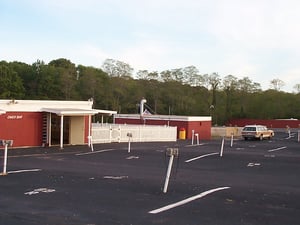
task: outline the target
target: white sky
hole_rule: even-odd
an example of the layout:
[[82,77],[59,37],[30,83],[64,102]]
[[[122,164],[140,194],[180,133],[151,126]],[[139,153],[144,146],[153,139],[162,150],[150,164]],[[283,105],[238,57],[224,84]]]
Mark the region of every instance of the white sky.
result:
[[196,66],[201,74],[217,72],[222,78],[230,74],[239,78],[248,77],[254,82],[259,82],[264,90],[269,88],[271,79],[280,79],[286,83],[282,90],[290,92],[294,91],[293,86],[300,83],[300,31],[299,27],[300,15],[300,0],[294,0],[154,0],[148,1],[136,0],[0,0],[0,7],[0,60],[13,61],[19,61],[31,64],[38,59],[48,63],[52,60],[60,58],[70,59],[73,63],[100,68],[105,59],[110,58],[128,63],[137,71],[141,69],[160,72],[164,70],[179,68],[192,65]]

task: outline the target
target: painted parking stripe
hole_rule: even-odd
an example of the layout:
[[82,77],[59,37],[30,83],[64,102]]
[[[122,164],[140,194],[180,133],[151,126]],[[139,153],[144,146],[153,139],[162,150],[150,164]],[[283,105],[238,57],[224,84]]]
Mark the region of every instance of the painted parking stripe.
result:
[[110,179],[117,180],[126,179],[129,177],[127,176],[105,176],[102,178],[106,179]]
[[213,155],[220,154],[217,152],[213,153],[211,153],[199,156],[185,161],[186,163],[196,160],[206,157]]
[[285,149],[287,148],[287,146],[283,146],[285,147],[282,147],[274,149],[268,150],[268,152],[271,152]]
[[205,196],[212,193],[223,190],[231,188],[229,187],[220,187],[218,188],[212,189],[201,193],[197,195],[193,196],[178,202],[162,207],[148,212],[148,213],[153,214],[155,214],[163,212],[171,209],[188,203],[192,201],[196,200]]
[[13,171],[9,171],[6,173],[11,174],[17,173],[30,172],[37,172],[42,170],[40,169],[28,169],[26,170],[21,170]]
[[116,149],[105,149],[103,150],[95,151],[91,152],[81,153],[76,154],[76,156],[86,155],[99,153],[111,151],[114,151]]

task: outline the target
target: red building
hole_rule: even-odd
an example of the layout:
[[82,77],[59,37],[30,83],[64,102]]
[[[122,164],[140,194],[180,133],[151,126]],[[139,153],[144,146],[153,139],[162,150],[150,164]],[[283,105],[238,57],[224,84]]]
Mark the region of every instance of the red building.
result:
[[51,101],[29,100],[0,100],[0,139],[5,140],[13,140],[13,147],[38,146],[45,146],[58,145],[62,148],[64,144],[76,145],[88,143],[88,137],[91,136],[91,116],[96,114],[109,115],[116,113],[115,111],[100,110],[92,109],[93,101]]
[[211,139],[211,117],[209,116],[204,117],[198,116],[185,116],[163,115],[149,115],[143,114],[142,116],[139,114],[115,114],[114,117],[114,122],[117,124],[136,124],[153,125],[176,126],[179,139],[181,132],[185,133],[184,138],[191,139],[193,134],[198,134],[200,139],[204,139],[207,140]]

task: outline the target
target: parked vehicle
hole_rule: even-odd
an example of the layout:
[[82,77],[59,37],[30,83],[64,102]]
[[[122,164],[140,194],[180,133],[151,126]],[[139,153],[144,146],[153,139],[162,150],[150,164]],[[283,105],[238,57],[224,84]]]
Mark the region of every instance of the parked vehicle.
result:
[[274,131],[269,129],[265,126],[261,125],[246,125],[242,130],[241,135],[242,133],[242,136],[245,140],[250,139],[257,139],[262,140],[268,138],[266,139],[271,139],[274,135]]

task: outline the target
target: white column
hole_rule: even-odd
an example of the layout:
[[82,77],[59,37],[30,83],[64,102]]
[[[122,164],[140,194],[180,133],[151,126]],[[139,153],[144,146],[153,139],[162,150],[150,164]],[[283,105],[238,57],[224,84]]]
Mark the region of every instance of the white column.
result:
[[63,127],[64,129],[63,125],[64,117],[65,116],[61,115],[61,120],[60,135],[60,148],[63,149],[63,132],[64,130]]
[[6,169],[7,167],[7,157],[8,145],[9,144],[5,143],[4,157],[3,170],[3,174],[1,175],[7,175]]
[[88,118],[88,136],[91,136],[91,115],[89,115]]
[[51,126],[52,120],[51,113],[49,113],[48,128],[48,143],[50,148],[51,144],[51,140],[52,136],[51,137],[52,124]]

